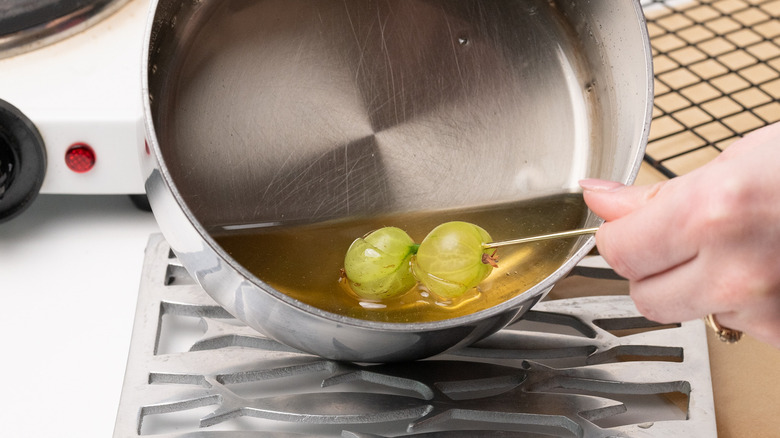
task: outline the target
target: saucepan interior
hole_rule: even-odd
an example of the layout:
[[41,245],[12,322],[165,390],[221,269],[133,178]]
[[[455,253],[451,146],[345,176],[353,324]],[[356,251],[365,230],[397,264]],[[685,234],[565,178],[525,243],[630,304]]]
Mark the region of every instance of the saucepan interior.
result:
[[[599,224],[579,195],[576,181],[591,176],[630,183],[637,173],[647,135],[653,83],[643,15],[637,2],[590,2],[450,0],[236,0],[188,2],[160,0],[153,4],[147,44],[145,86],[149,143],[147,192],[164,233],[186,266],[214,298],[246,323],[291,345],[332,358],[373,361],[423,357],[486,334],[518,317],[593,247],[593,238],[570,239],[499,250],[499,266],[474,295],[452,306],[416,293],[387,304],[360,300],[340,290],[338,273],[351,240],[383,226],[403,227],[417,243],[437,224],[453,219],[477,223],[498,240]],[[299,323],[320,335],[289,329]],[[427,333],[438,333],[438,345]]]

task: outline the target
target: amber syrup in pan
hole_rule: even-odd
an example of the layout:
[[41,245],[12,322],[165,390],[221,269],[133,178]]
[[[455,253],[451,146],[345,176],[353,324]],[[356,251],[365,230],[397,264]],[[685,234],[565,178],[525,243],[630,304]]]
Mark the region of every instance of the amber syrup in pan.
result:
[[486,209],[460,210],[391,215],[298,225],[280,225],[264,227],[240,226],[223,227],[213,233],[214,238],[231,257],[262,281],[282,292],[304,303],[335,314],[373,321],[407,323],[449,319],[473,313],[496,305],[525,292],[558,269],[572,253],[579,238],[572,238],[498,248],[498,266],[485,281],[459,299],[448,301],[431,294],[420,285],[401,297],[379,301],[362,299],[350,293],[339,280],[346,251],[355,239],[384,226],[394,226],[404,229],[418,244],[437,224],[454,220],[468,221],[486,229],[495,241],[576,228],[582,225],[586,209],[580,194],[565,194]]

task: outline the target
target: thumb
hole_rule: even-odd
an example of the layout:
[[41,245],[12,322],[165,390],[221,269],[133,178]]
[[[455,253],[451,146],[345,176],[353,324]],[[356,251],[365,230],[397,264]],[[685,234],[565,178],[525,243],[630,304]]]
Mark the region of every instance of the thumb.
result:
[[643,206],[656,195],[667,181],[645,186],[626,186],[617,182],[595,179],[580,180],[579,184],[583,189],[583,197],[589,208],[597,215],[606,221],[616,220]]

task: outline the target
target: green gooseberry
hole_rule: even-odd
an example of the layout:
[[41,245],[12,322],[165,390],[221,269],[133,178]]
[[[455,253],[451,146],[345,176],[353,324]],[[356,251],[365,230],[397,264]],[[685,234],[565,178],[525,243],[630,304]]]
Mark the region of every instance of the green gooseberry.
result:
[[384,227],[355,240],[348,249],[344,262],[344,273],[351,289],[358,295],[364,298],[377,300],[390,298],[398,296],[412,289],[418,283],[411,270],[411,259],[418,246],[405,231],[395,227]]
[[490,236],[483,228],[467,222],[455,221],[442,224],[433,229],[420,244],[412,269],[418,280],[433,293],[441,297],[449,299],[456,298],[464,294],[468,290],[475,287],[489,275],[495,265],[494,250],[484,248],[483,244],[493,242]]

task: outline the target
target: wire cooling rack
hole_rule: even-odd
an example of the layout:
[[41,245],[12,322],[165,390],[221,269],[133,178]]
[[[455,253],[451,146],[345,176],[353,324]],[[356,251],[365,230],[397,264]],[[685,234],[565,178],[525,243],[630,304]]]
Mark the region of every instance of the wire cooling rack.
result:
[[737,139],[749,132],[780,120],[780,0],[643,0],[654,58],[655,78],[655,98],[653,118],[645,161],[667,178],[684,174],[714,158]]

